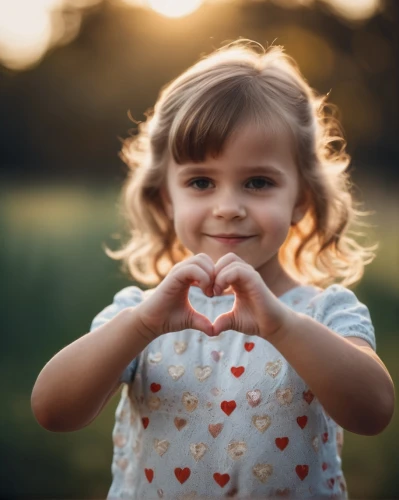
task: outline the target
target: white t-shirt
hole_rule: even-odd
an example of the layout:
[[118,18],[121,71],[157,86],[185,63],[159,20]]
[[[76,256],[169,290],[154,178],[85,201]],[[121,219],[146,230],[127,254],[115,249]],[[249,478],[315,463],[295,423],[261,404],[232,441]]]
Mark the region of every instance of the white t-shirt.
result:
[[[196,330],[189,329],[163,335],[151,342],[126,369],[120,379],[126,383],[116,413],[116,420],[113,432],[114,452],[112,467],[113,480],[108,499],[146,499],[219,498],[223,497],[246,498],[347,498],[346,485],[341,468],[340,452],[343,441],[343,430],[326,413],[307,385],[272,344],[256,336],[250,336],[230,330],[213,339]],[[298,286],[279,297],[289,308],[308,315],[343,336],[355,336],[366,340],[376,350],[374,331],[367,306],[360,303],[353,292],[339,285],[332,285],[324,290],[311,286]],[[213,321],[219,314],[232,310],[234,295],[209,298],[197,287],[190,287],[189,299],[194,308]],[[93,321],[91,331],[105,323],[124,308],[138,305],[152,290],[144,292],[134,286],[123,289],[115,296],[113,304],[104,309]]]

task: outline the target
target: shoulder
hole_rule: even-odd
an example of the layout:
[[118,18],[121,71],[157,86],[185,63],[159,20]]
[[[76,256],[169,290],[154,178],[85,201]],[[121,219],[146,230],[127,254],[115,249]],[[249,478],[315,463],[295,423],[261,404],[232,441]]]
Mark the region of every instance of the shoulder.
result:
[[325,325],[336,332],[344,336],[353,336],[361,338],[369,342],[373,349],[376,349],[374,328],[371,319],[368,307],[360,301],[354,292],[343,286],[338,284],[334,284],[318,292],[310,301],[308,307],[309,314],[317,321]]
[[315,319],[321,319],[321,317],[332,311],[344,311],[353,308],[368,308],[362,303],[361,303],[354,292],[343,286],[338,284],[333,284],[324,289],[318,289],[317,292],[310,301],[310,303],[315,314]]
[[119,291],[114,295],[113,302],[109,305],[108,305],[93,319],[90,330],[93,330],[102,325],[111,319],[123,309],[136,306],[144,300],[151,291],[150,290],[144,291],[136,286],[129,286]]

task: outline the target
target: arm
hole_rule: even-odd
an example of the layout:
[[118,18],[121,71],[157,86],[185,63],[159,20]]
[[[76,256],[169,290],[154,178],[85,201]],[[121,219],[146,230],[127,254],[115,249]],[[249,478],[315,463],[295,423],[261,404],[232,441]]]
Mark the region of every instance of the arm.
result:
[[[212,333],[212,325],[206,317],[193,310],[188,299],[189,286],[193,283],[199,284],[205,293],[210,286],[213,267],[213,261],[203,253],[176,264],[152,295],[134,307],[126,306],[124,294],[115,296],[117,304],[114,308],[125,306],[122,310],[93,332],[85,335],[63,349],[50,360],[40,373],[32,392],[31,403],[33,412],[40,425],[51,431],[74,431],[88,425],[99,413],[118,388],[121,375],[126,366],[153,340],[160,335],[189,328],[197,329],[208,334]],[[111,309],[111,315],[116,311]]]
[[390,422],[394,409],[395,393],[392,380],[380,358],[368,347],[366,342],[358,339],[350,340],[339,335],[320,323],[305,315],[287,309],[287,321],[282,327],[266,339],[279,351],[308,385],[330,416],[342,427],[357,434],[372,435],[380,433]]
[[149,343],[149,337],[136,313],[136,308],[126,308],[109,321],[94,332],[86,334],[57,353],[45,366],[39,375],[32,391],[31,404],[33,412],[39,424],[48,430],[57,432],[78,430],[87,425],[97,416],[110,398],[117,390],[120,384],[119,379],[123,370]]
[[235,294],[235,302],[232,310],[219,316],[213,324],[213,336],[230,328],[251,335],[257,335],[271,343],[283,356],[314,393],[327,412],[339,425],[354,433],[372,435],[380,433],[390,422],[394,410],[395,394],[392,380],[383,363],[367,344],[359,339],[348,340],[334,331],[341,324],[347,332],[354,331],[354,336],[365,336],[372,327],[364,306],[359,303],[353,293],[338,286],[329,291],[334,295],[334,301],[325,294],[315,312],[315,319],[292,310],[273,295],[258,272],[234,253],[229,253],[220,258],[215,267],[215,281],[214,290],[219,293],[231,285]]

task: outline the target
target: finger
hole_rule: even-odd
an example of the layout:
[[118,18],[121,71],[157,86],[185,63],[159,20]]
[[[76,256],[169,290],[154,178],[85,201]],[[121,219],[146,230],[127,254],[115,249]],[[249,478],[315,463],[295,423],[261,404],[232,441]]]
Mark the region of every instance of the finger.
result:
[[217,317],[214,323],[213,324],[213,336],[218,336],[221,332],[234,329],[234,317],[232,313],[231,312],[227,312]]
[[208,289],[212,286],[213,280],[209,273],[196,264],[192,263],[194,264],[189,264],[176,270],[173,275],[173,278],[182,289],[187,290],[191,285],[195,284],[200,287],[206,295]]
[[[211,286],[209,286],[207,290],[203,290],[205,294],[212,297],[213,295],[213,287],[212,285],[214,280],[215,274],[215,268],[214,264],[212,260],[208,255],[204,253],[200,253],[193,256],[179,263],[174,266],[173,271],[180,270],[180,269],[193,264],[197,265],[201,268],[206,272],[207,272],[211,279]],[[199,285],[196,283],[192,283],[196,286]]]
[[253,275],[254,271],[252,267],[245,263],[237,262],[233,262],[216,274],[215,280],[213,286],[215,295],[219,295],[230,286],[236,291],[248,288],[253,280]]
[[213,326],[212,324],[207,317],[195,311],[194,311],[192,316],[190,319],[190,324],[189,328],[190,328],[201,331],[202,332],[209,336],[213,336]]
[[223,256],[216,262],[215,267],[215,271],[216,275],[224,268],[228,265],[234,262],[238,262],[245,263],[245,261],[231,251]]

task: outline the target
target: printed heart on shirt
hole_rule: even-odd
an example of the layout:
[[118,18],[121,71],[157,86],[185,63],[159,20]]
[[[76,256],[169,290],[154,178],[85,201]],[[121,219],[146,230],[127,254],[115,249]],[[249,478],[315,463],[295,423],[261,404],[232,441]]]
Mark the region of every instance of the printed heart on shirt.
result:
[[148,417],[143,417],[142,420],[142,422],[145,430],[148,426],[149,422],[149,418]]
[[115,434],[113,438],[114,445],[117,447],[124,447],[127,441],[126,437],[123,434],[119,433],[117,434]]
[[297,422],[301,429],[304,429],[305,425],[306,426],[308,419],[308,417],[306,416],[301,416],[296,418]]
[[322,441],[324,445],[328,440],[328,436],[329,438],[328,432],[326,432],[322,434]]
[[293,398],[293,394],[291,389],[289,388],[285,388],[287,389],[279,389],[276,391],[276,395],[277,399],[281,405],[287,405],[291,404]]
[[212,368],[209,366],[203,366],[205,367],[197,366],[194,371],[196,378],[201,382],[205,380],[210,376],[212,372]]
[[192,412],[197,408],[198,404],[199,401],[197,397],[189,392],[184,392],[182,396],[182,402],[186,410],[187,411],[191,413]]
[[331,478],[327,480],[327,486],[331,489],[333,489],[335,483],[335,479],[333,478]]
[[322,469],[323,471],[327,470],[328,466],[329,465],[325,462],[323,462],[322,465]]
[[280,497],[286,497],[290,495],[290,490],[289,488],[285,488],[283,489],[277,489],[276,491],[276,495]]
[[229,482],[230,478],[229,474],[225,473],[227,474],[214,473],[213,476],[214,479],[219,486],[223,488],[228,482]]
[[217,396],[219,395],[221,391],[217,388],[216,387],[212,388],[210,392],[211,392],[212,395],[216,397]]
[[175,468],[174,472],[176,477],[178,481],[182,484],[190,477],[191,472],[189,468],[187,467],[183,469],[179,468]]
[[193,457],[197,462],[202,459],[202,458],[208,449],[208,447],[205,443],[199,442],[201,443],[191,443],[189,447],[190,447],[190,451]]
[[162,354],[161,352],[157,352],[155,353],[149,353],[148,359],[150,364],[157,364],[161,362],[162,360]]
[[271,424],[271,420],[270,416],[266,415],[256,416],[256,415],[252,417],[252,422],[255,427],[262,433],[263,433],[268,429]]
[[243,366],[238,366],[240,367],[231,367],[231,373],[237,378],[238,378],[244,373],[245,369]]
[[211,356],[214,361],[217,362],[219,361],[222,355],[222,352],[219,352],[214,350],[214,351],[211,352]]
[[253,473],[257,479],[261,481],[263,483],[265,483],[273,473],[273,466],[270,464],[257,464],[257,465],[253,467]]
[[181,365],[177,366],[172,365],[168,367],[168,372],[172,379],[176,381],[177,380],[185,373],[185,368],[182,366]]
[[273,362],[268,362],[265,367],[265,369],[266,373],[270,375],[271,377],[275,378],[281,370],[281,369],[283,365],[282,361],[279,359]]
[[231,441],[233,442],[230,442],[227,448],[228,453],[230,457],[234,460],[238,460],[239,459],[246,453],[247,449],[247,444],[243,441],[235,441],[237,442]]
[[185,352],[187,348],[187,342],[183,341],[175,341],[174,343],[174,347],[175,351],[177,354],[181,354]]
[[302,481],[307,477],[309,470],[309,466],[307,465],[297,465],[295,469],[296,473],[298,476]]
[[303,392],[303,397],[306,402],[310,405],[314,398],[314,395],[311,390],[307,390],[309,391],[304,392],[306,391]]
[[251,407],[255,407],[259,405],[261,401],[261,391],[257,389],[254,390],[250,391],[249,390],[246,394],[247,400],[249,404]]
[[154,475],[154,471],[151,469],[144,469],[145,473],[145,475],[149,483],[151,483],[153,479]]
[[234,411],[236,407],[236,403],[233,399],[232,401],[223,401],[220,406],[221,406],[222,411],[228,416],[230,416],[233,411]]
[[176,427],[179,431],[186,426],[187,422],[188,421],[182,418],[176,417],[175,416],[174,423]]
[[152,410],[156,410],[160,407],[161,403],[161,401],[159,397],[155,396],[151,396],[150,398],[149,396],[147,403],[148,407]]
[[163,455],[168,449],[170,443],[168,441],[164,440],[162,440],[154,439],[154,448],[160,456],[164,456]]
[[219,424],[210,424],[208,425],[208,429],[211,435],[215,438],[219,435],[223,428],[223,424],[221,423],[217,423]]
[[245,350],[248,352],[252,351],[253,347],[254,349],[255,344],[252,342],[246,342],[244,345]]
[[275,441],[277,447],[282,451],[286,448],[289,442],[289,438],[287,437],[282,437],[280,438],[276,438]]
[[161,389],[161,385],[157,383],[152,383],[150,386],[151,391],[155,393],[160,391]]

